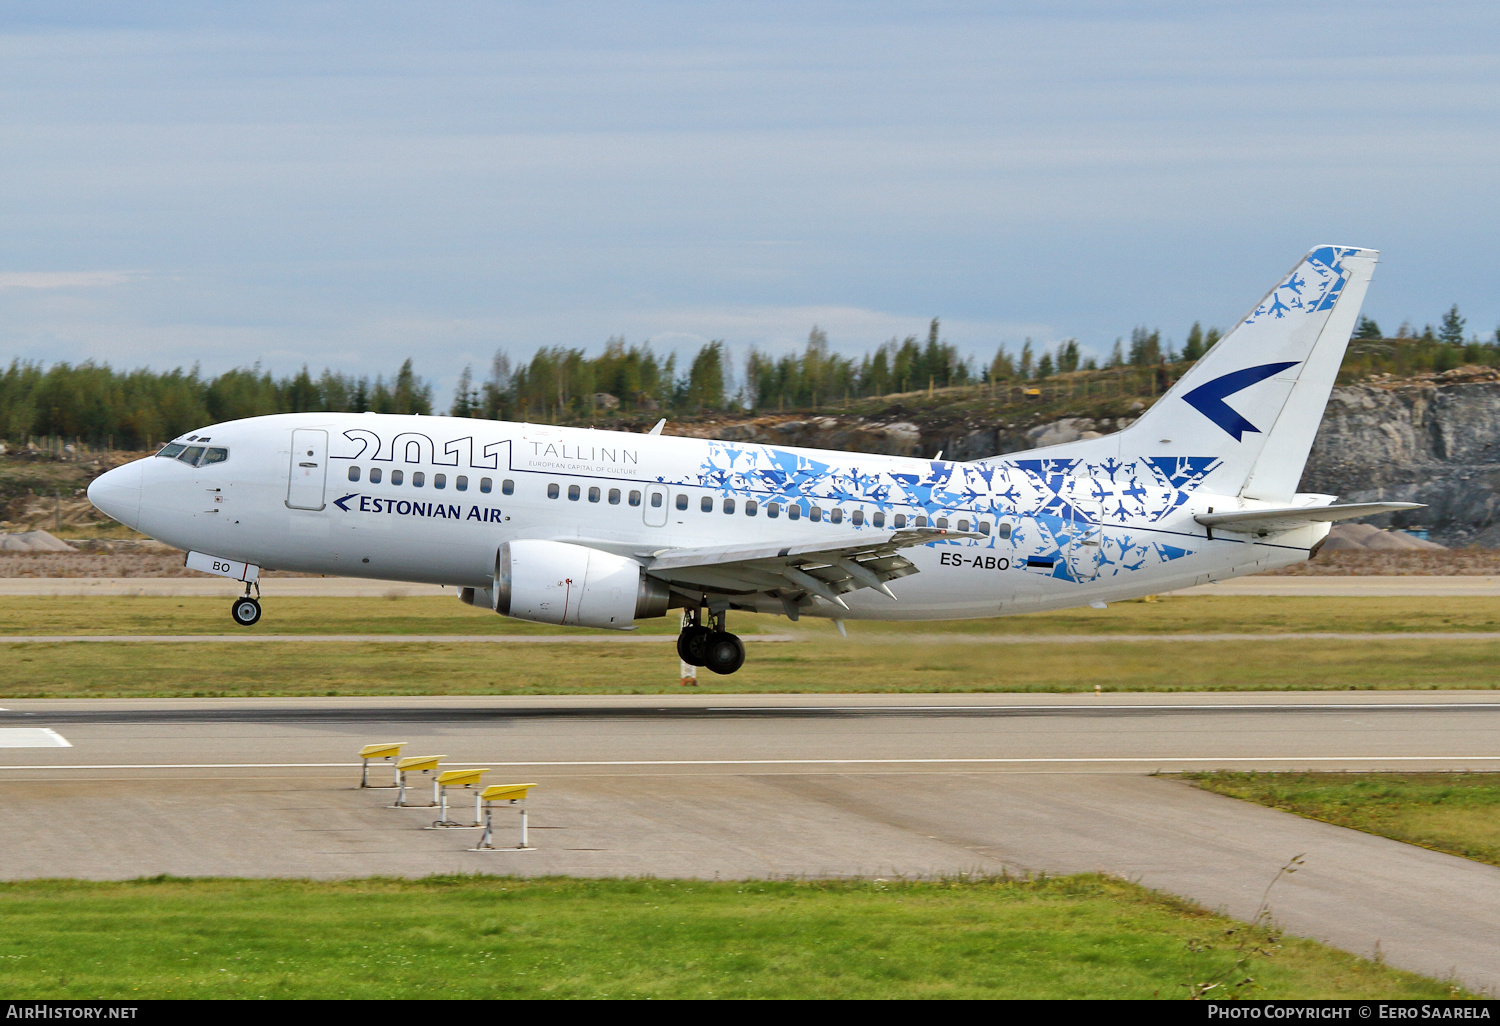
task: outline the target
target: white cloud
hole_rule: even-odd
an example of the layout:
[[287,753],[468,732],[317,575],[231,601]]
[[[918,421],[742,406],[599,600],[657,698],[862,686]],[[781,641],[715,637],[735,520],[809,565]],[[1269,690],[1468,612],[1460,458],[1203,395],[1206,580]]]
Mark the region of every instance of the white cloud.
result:
[[122,284],[142,276],[138,271],[38,271],[34,272],[0,272],[0,289],[27,289],[40,290],[78,288],[96,288]]

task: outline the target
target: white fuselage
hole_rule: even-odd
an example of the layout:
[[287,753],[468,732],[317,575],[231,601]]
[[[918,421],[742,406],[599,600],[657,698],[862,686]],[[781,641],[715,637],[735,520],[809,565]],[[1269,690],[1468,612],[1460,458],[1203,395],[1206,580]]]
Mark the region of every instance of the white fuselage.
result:
[[1102,462],[1028,459],[1026,453],[967,463],[443,417],[312,413],[269,416],[212,425],[175,442],[227,449],[222,461],[198,467],[164,456],[140,460],[101,477],[89,494],[109,515],[173,546],[275,569],[478,588],[490,586],[500,543],[530,538],[573,542],[648,561],[663,550],[721,545],[828,543],[831,548],[906,526],[941,526],[979,536],[906,549],[919,572],[892,582],[896,602],[868,588],[849,593],[847,617],[875,619],[971,618],[1052,609],[1155,593],[1299,562],[1326,533],[1326,525],[1281,534],[1274,545],[1233,536],[1210,538],[1193,514],[1234,507],[1237,500],[1196,490],[1210,467],[1209,457],[1144,457]]

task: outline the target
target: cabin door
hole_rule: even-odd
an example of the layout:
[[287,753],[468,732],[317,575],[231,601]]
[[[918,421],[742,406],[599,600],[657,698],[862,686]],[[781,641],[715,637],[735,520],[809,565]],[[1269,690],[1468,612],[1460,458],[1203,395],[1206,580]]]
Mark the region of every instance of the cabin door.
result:
[[286,506],[297,509],[322,510],[325,506],[324,492],[326,479],[328,436],[326,431],[318,429],[297,429],[292,432],[289,484]]
[[1070,571],[1078,581],[1093,581],[1099,576],[1103,535],[1101,524],[1103,512],[1101,503],[1088,500],[1076,500],[1071,503],[1072,517],[1067,557]]

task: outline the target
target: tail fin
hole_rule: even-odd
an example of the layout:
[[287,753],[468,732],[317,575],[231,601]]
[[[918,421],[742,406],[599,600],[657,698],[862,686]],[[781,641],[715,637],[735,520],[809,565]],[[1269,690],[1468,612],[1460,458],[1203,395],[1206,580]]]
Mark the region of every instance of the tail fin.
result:
[[1212,456],[1217,462],[1201,487],[1257,499],[1288,502],[1293,498],[1376,263],[1376,250],[1322,245],[1306,255],[1286,277],[1136,422],[1117,435],[1038,450],[1050,457]]

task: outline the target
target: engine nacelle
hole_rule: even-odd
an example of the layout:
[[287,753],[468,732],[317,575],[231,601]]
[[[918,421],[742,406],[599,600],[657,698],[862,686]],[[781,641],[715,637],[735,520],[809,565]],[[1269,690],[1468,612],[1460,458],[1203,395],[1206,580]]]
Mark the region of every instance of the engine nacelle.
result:
[[495,611],[503,615],[544,623],[625,630],[631,627],[635,619],[664,616],[671,596],[667,584],[646,575],[640,562],[585,546],[546,540],[520,540],[503,543],[498,551],[492,590]]

